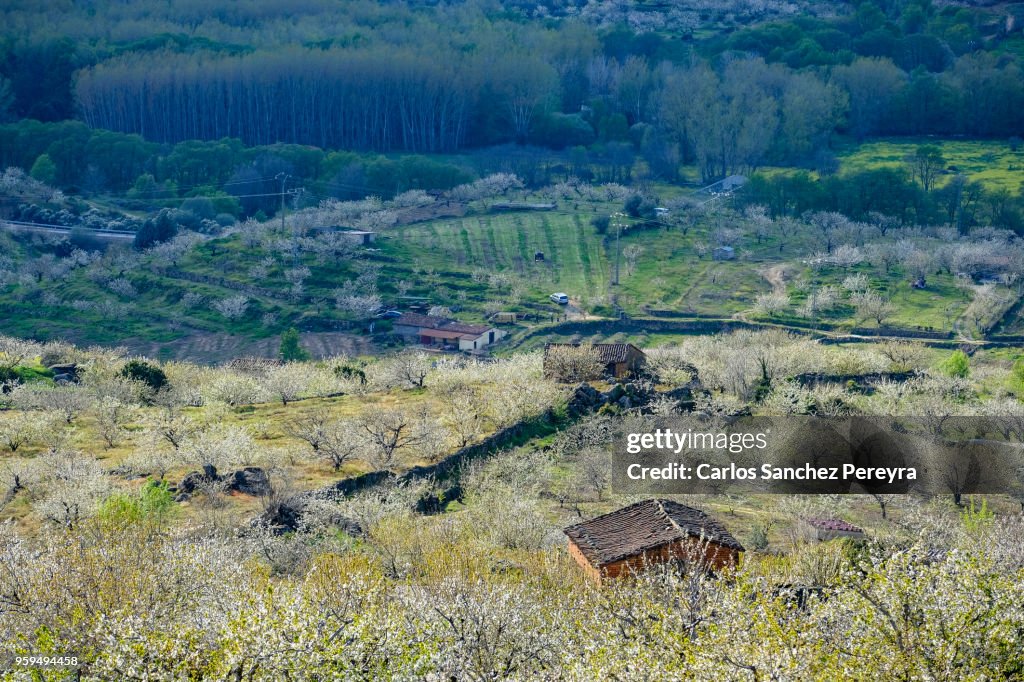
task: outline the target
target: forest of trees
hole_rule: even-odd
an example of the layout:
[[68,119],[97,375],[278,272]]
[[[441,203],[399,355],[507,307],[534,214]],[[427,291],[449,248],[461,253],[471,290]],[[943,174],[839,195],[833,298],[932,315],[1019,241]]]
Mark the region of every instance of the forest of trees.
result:
[[[224,17],[219,29],[202,31],[183,8],[177,21],[194,32],[118,41],[66,23],[67,36],[10,34],[0,46],[0,108],[7,117],[55,121],[77,116],[91,127],[136,134],[154,143],[236,138],[248,145],[292,143],[331,149],[438,152],[512,142],[559,148],[625,142],[650,149],[654,164],[671,180],[679,163],[697,163],[705,180],[781,162],[815,167],[835,132],[859,139],[881,135],[958,135],[1007,138],[1024,134],[1024,81],[1017,57],[1001,48],[1000,16],[973,9],[933,6],[926,0],[849,3],[838,17],[785,19],[721,32],[706,40],[649,33],[572,18],[539,22],[480,2],[439,9],[394,4],[372,10],[356,2],[347,8],[348,27],[331,40],[313,41],[253,28],[249,36],[224,30],[223,23],[253,21],[253,17]],[[129,20],[106,7],[114,26],[126,30]],[[43,78],[34,78],[42,63],[48,65]]]

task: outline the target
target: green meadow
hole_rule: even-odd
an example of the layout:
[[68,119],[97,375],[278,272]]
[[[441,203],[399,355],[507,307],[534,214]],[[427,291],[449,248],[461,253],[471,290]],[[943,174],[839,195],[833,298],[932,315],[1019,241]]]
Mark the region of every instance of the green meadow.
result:
[[[882,167],[906,167],[905,158],[919,146],[925,144],[938,146],[946,160],[947,168],[952,167],[966,175],[969,180],[979,182],[989,189],[1004,189],[1014,193],[1020,192],[1024,183],[1024,143],[1014,152],[1007,141],[958,140],[921,138],[916,140],[881,140],[840,148],[838,155],[841,165],[840,173],[847,173]],[[951,177],[954,172],[950,171],[947,177]]]

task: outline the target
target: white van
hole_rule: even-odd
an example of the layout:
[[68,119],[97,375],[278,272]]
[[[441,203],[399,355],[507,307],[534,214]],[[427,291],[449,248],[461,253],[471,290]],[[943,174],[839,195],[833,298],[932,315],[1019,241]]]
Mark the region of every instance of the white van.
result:
[[558,304],[569,304],[569,298],[567,294],[563,293],[552,293],[549,298],[552,301]]

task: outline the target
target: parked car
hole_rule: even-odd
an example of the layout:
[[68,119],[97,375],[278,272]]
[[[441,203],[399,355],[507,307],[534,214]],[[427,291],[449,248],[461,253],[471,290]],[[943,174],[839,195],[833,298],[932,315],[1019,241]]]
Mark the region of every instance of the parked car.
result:
[[569,304],[569,297],[566,293],[562,293],[552,293],[549,298],[552,301],[558,304]]

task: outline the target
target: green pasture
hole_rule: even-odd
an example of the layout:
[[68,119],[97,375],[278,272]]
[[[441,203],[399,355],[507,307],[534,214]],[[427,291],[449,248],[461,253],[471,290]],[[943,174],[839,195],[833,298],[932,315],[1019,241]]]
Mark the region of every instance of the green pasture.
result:
[[[918,146],[927,144],[939,147],[946,160],[947,167],[955,167],[970,180],[980,182],[988,189],[1004,189],[1014,193],[1020,192],[1024,181],[1024,144],[1014,153],[1006,140],[960,140],[921,138],[914,140],[881,140],[840,148],[838,155],[841,165],[841,174],[883,167],[906,167],[905,158],[914,152]],[[945,177],[950,178],[954,174],[950,171]]]

